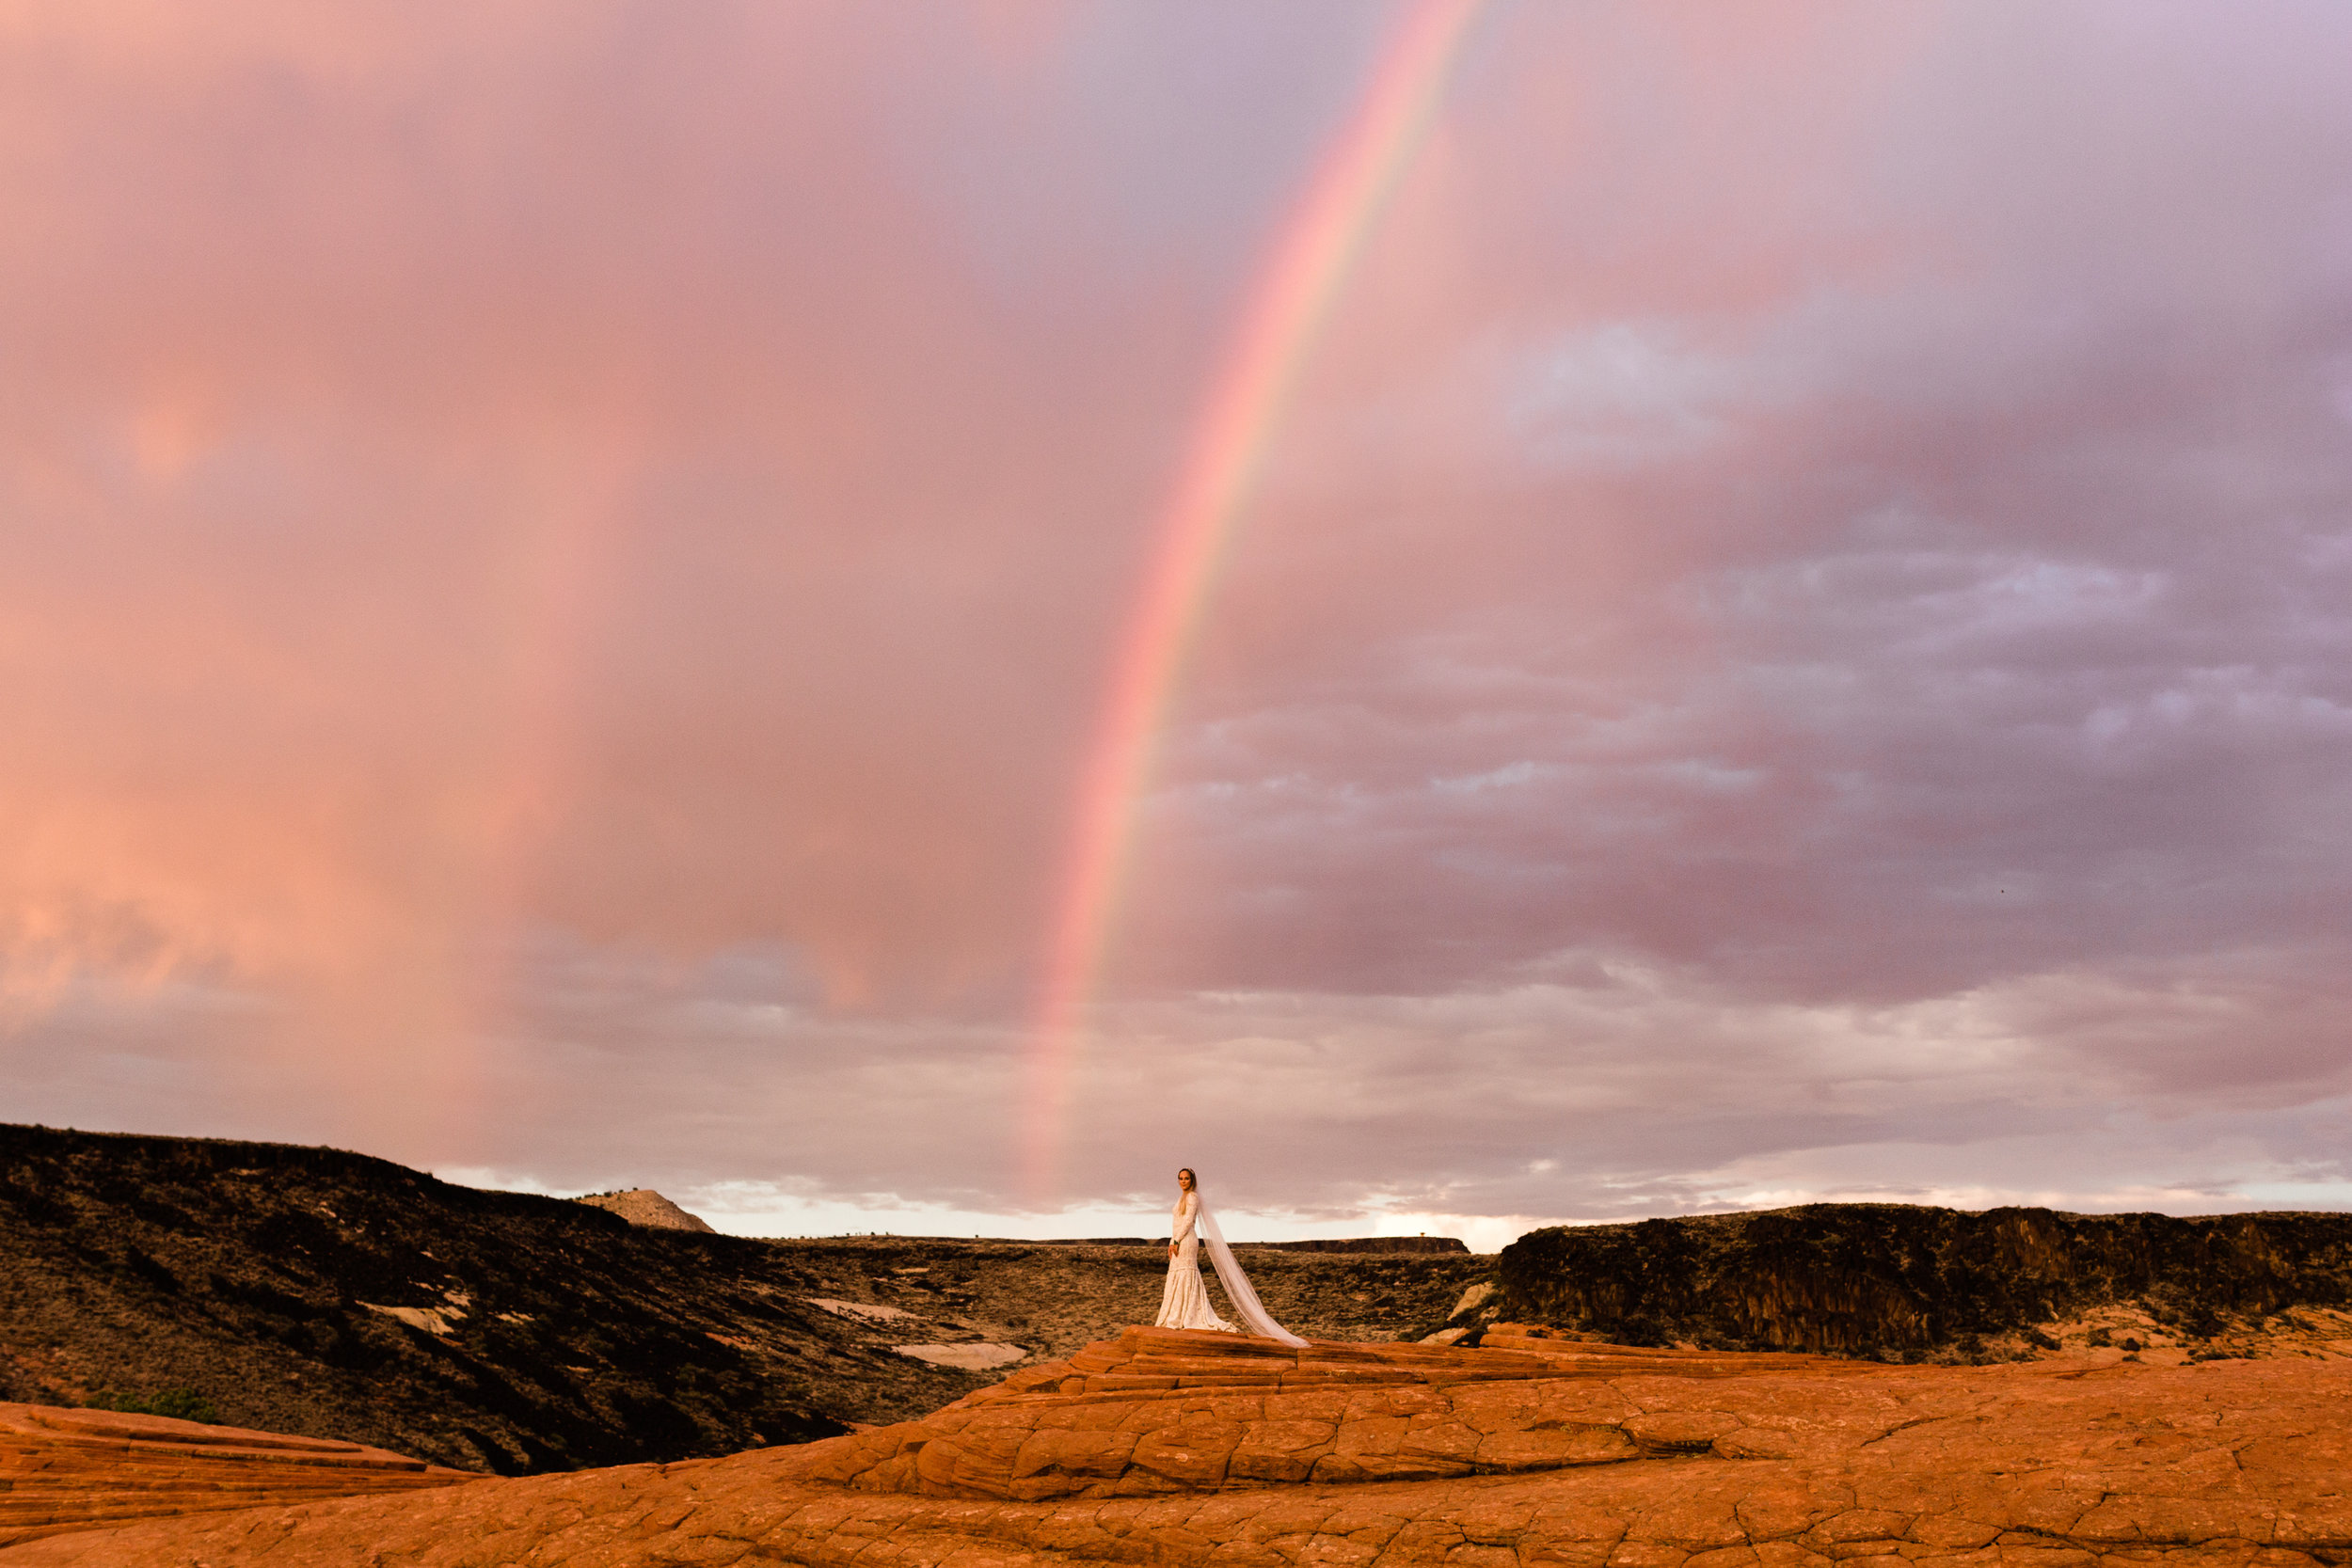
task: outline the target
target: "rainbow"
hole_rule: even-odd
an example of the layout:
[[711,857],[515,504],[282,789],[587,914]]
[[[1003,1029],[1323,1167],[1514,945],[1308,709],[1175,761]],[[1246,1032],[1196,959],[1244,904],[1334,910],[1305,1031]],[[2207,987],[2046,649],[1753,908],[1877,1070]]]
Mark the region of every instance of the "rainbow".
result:
[[1027,1186],[1038,1202],[1053,1197],[1082,1015],[1110,931],[1135,809],[1187,646],[1203,612],[1218,562],[1269,450],[1308,351],[1438,110],[1454,55],[1482,0],[1419,0],[1406,12],[1359,103],[1281,228],[1251,293],[1235,339],[1206,401],[1184,467],[1158,525],[1158,543],[1118,653],[1099,728],[1081,775],[1072,837],[1050,932],[1029,1052],[1024,1150]]

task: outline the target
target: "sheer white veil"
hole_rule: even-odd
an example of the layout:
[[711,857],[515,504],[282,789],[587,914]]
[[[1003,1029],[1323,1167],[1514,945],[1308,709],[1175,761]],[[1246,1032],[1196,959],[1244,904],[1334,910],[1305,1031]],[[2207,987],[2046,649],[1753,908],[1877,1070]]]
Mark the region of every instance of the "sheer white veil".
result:
[[[1307,1348],[1309,1341],[1289,1332],[1267,1313],[1230,1249],[1204,1198],[1199,1202],[1196,1216],[1197,1226],[1209,1249],[1215,1269],[1234,1308],[1251,1333],[1295,1348]],[[1199,1197],[1198,1180],[1196,1177],[1194,1195]]]

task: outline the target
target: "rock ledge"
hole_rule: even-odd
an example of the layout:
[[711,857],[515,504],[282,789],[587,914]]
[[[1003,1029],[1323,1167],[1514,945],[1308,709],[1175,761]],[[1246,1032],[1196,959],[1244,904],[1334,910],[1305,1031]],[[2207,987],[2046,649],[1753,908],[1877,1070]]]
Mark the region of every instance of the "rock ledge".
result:
[[90,1530],[11,1547],[6,1568],[314,1567],[379,1561],[409,1568],[588,1568],[592,1565],[797,1563],[811,1568],[1061,1568],[1098,1560],[1155,1568],[2298,1568],[2352,1565],[2352,1363],[2340,1359],[2213,1362],[2161,1368],[2106,1354],[2000,1367],[1886,1366],[1776,1356],[1655,1352],[1502,1334],[1479,1348],[1319,1344],[1296,1354],[1266,1341],[1136,1329],[1057,1363],[1025,1370],[918,1422],[723,1459],[477,1482],[411,1497],[365,1497]]

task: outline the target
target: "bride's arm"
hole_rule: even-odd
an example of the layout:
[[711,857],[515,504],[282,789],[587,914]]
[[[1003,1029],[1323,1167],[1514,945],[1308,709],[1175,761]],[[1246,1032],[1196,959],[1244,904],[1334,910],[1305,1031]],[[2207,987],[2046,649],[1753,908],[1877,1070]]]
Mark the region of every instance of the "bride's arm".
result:
[[1176,1258],[1183,1242],[1192,1235],[1198,1205],[1197,1196],[1187,1193],[1177,1206],[1168,1252],[1170,1259]]

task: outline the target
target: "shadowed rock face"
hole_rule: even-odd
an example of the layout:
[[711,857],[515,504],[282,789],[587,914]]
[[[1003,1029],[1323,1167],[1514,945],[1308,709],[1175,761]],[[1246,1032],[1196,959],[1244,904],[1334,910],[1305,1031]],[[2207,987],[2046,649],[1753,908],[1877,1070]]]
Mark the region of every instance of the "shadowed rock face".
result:
[[841,1347],[841,1361],[928,1389],[938,1374],[860,1346],[826,1314],[803,1302],[818,1286],[761,1243],[675,1230],[646,1230],[578,1202],[459,1188],[387,1162],[327,1149],[0,1127],[0,1397],[72,1405],[101,1390],[140,1395],[181,1386],[202,1392],[237,1426],[368,1443],[464,1469],[515,1472],[728,1451],[843,1431],[814,1405],[801,1346]]
[[2001,1367],[1891,1367],[1787,1356],[1670,1355],[1518,1338],[1512,1352],[1323,1344],[1295,1355],[1266,1342],[1137,1330],[896,1429],[710,1461],[472,1483],[430,1494],[159,1522],[54,1538],[10,1550],[9,1568],[311,1568],[378,1561],[418,1568],[586,1568],[592,1564],[786,1562],[818,1568],[1025,1568],[1104,1560],[1166,1568],[2309,1568],[2352,1563],[2352,1362],[2335,1358],[2155,1367],[2104,1355]]
[[1505,1248],[1498,1263],[1505,1313],[1634,1343],[1906,1355],[1982,1354],[1984,1340],[2009,1335],[2053,1349],[2040,1326],[2103,1307],[2129,1307],[2182,1342],[2215,1339],[2296,1307],[2340,1307],[2352,1303],[2352,1214],[2267,1213],[2184,1220],[2154,1214],[2089,1216],[2014,1207],[1975,1213],[1915,1206],[1836,1204],[1772,1212],[1536,1230]]

